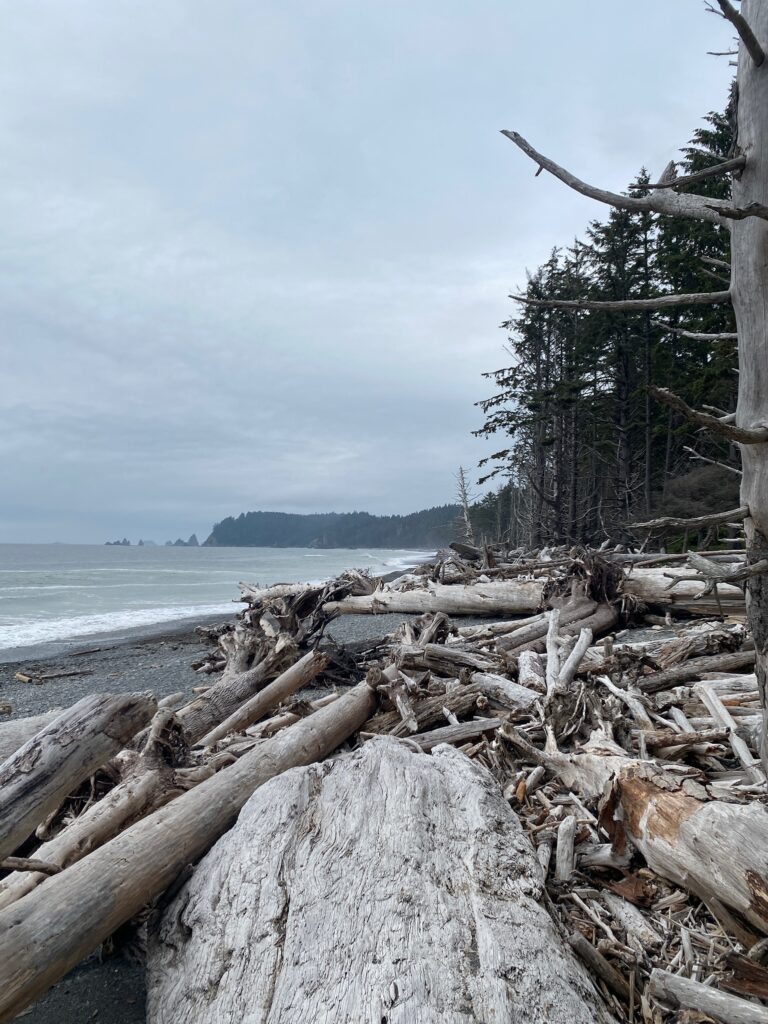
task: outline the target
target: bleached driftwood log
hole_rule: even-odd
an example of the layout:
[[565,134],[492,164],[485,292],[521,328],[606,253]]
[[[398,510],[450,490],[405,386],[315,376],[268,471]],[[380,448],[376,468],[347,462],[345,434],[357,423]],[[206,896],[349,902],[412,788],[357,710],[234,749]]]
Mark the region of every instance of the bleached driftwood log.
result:
[[737,911],[761,932],[768,933],[768,812],[760,802],[732,803],[709,799],[705,789],[691,778],[682,778],[649,762],[635,763],[620,769],[617,778],[618,806],[620,810],[619,834],[623,831],[643,856],[651,870],[705,899],[712,898]]
[[98,694],[83,698],[30,739],[0,766],[0,859],[12,853],[50,813],[56,810],[63,799],[125,745],[150,719],[156,708],[155,698],[149,693],[129,693],[118,695]]
[[0,912],[0,1022],[12,1019],[116,930],[177,879],[184,866],[198,860],[224,831],[233,825],[242,806],[257,788],[286,769],[324,758],[357,729],[371,713],[377,699],[367,683],[361,683],[337,701],[253,748],[232,765],[125,831],[71,867],[45,880],[33,891]]
[[471,677],[472,683],[480,687],[483,693],[498,706],[518,711],[530,710],[542,696],[541,693],[515,682],[509,680],[499,674],[475,672]]
[[429,612],[443,612],[447,614],[467,615],[521,614],[538,610],[543,600],[544,584],[541,580],[512,580],[475,584],[468,586],[459,584],[445,585],[428,581],[426,587],[404,591],[397,591],[383,588],[368,596],[349,597],[341,601],[328,603],[323,607],[327,612],[342,613],[374,614],[388,612],[423,614]]
[[[404,591],[382,588],[369,595],[348,597],[340,601],[325,603],[324,610],[330,613],[374,614],[388,612],[421,614],[429,612],[441,612],[457,615],[523,615],[538,611],[542,606],[545,583],[539,579],[516,579],[476,583],[470,586],[459,584],[448,585],[427,581],[425,586]],[[718,584],[716,595],[700,596],[705,583],[692,580],[679,582],[670,590],[669,585],[673,582],[665,573],[683,576],[691,572],[683,569],[633,568],[623,583],[623,592],[649,604],[675,606],[702,614],[719,614],[720,610],[744,614],[745,610],[744,593],[734,584]]]
[[694,1011],[698,1014],[705,1014],[707,1019],[714,1019],[725,1024],[768,1024],[768,1010],[763,1006],[729,994],[693,980],[654,967],[651,973],[649,989],[651,995],[660,1002],[675,1009]]
[[0,723],[0,764],[14,753],[33,736],[60,716],[62,710],[48,712],[34,716],[16,719]]
[[234,830],[216,845],[166,912],[150,942],[148,1008],[149,1024],[207,1024],[216,1019],[235,1024],[304,1024],[308,1021],[469,1024],[479,1021],[524,1021],[528,1024],[589,1024],[611,1020],[587,975],[561,938],[541,903],[542,875],[530,844],[488,772],[451,748],[438,747],[432,756],[415,753],[408,744],[382,737],[333,762],[291,772],[263,788],[246,806]]
[[691,575],[691,570],[679,567],[645,568],[635,567],[627,576],[623,585],[623,592],[637,598],[647,604],[676,606],[702,614],[718,615],[721,611],[745,614],[746,610],[744,593],[739,587],[732,584],[718,584],[716,593],[702,595],[706,581],[684,579],[669,588],[674,581],[671,577],[678,578]]
[[[214,759],[203,765],[179,769],[175,768],[179,737],[172,734],[179,729],[171,708],[160,708],[154,718],[147,739],[140,753],[124,751],[121,758],[122,779],[106,795],[92,803],[35,851],[36,858],[59,868],[67,867],[111,839],[121,831],[215,773]],[[13,871],[0,881],[0,909],[25,895],[46,879],[45,873],[28,869]]]

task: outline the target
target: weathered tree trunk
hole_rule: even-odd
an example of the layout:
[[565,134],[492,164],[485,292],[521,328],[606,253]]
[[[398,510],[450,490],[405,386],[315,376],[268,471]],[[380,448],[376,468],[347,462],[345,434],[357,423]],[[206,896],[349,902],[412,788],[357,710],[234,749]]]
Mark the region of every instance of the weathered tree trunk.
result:
[[518,1021],[530,1024],[589,1024],[611,1020],[585,971],[571,953],[542,904],[542,875],[530,844],[488,772],[452,749],[440,746],[432,756],[416,753],[406,744],[383,737],[334,762],[286,774],[253,796],[234,830],[217,844],[166,912],[150,940],[148,1014],[150,1024],[208,1024],[215,1019],[235,1024],[304,1024],[308,1021],[469,1024],[479,1021]]
[[22,718],[0,723],[0,763],[6,760],[31,738],[61,715],[63,711],[53,711],[34,716]]
[[329,602],[323,607],[327,612],[370,614],[390,612],[422,614],[428,612],[444,612],[448,614],[466,615],[522,614],[538,610],[543,600],[544,583],[537,580],[520,581],[513,580],[487,583],[477,583],[471,586],[429,583],[427,588],[407,591],[379,590],[368,596],[350,597],[338,602]]
[[359,727],[375,707],[375,693],[363,682],[343,697],[243,755],[238,762],[126,830],[110,842],[66,870],[47,879],[32,892],[0,912],[0,1021],[10,1020],[177,878],[184,866],[195,862],[225,830],[231,827],[244,803],[262,783],[293,766],[309,764],[326,756]]
[[211,745],[231,732],[241,731],[258,721],[272,709],[303,686],[308,684],[328,666],[328,657],[317,651],[310,651],[259,692],[244,703],[219,725],[206,734],[199,742],[206,745]]
[[705,790],[691,778],[681,779],[650,763],[627,765],[617,775],[617,790],[621,813],[619,836],[623,832],[641,853],[652,870],[694,893],[706,901],[712,898],[737,911],[758,930],[768,934],[768,814],[761,803],[730,803],[709,799]]
[[690,579],[677,583],[670,589],[673,579],[669,576],[682,577],[691,575],[691,570],[679,567],[650,568],[634,567],[624,581],[623,592],[649,604],[677,607],[704,615],[717,615],[721,612],[745,612],[745,596],[740,588],[732,584],[718,584],[717,593],[700,596],[705,586],[704,582]]
[[[768,305],[768,223],[758,216],[733,221],[731,233],[731,295],[737,324],[739,361],[739,378],[736,423],[739,427],[757,429],[768,424],[768,325],[765,318]],[[737,139],[739,150],[747,158],[742,174],[734,176],[732,194],[734,206],[745,207],[752,203],[768,204],[768,60],[757,65],[742,42],[739,49],[737,81]],[[768,443],[741,444],[742,466],[741,500],[750,510],[745,522],[748,562],[756,562],[765,558],[768,547]],[[756,668],[765,716],[768,697],[768,576],[758,575],[749,580],[747,586],[749,620],[758,656]],[[744,0],[741,11],[764,49],[768,44],[768,5],[754,0]],[[764,763],[768,766],[768,746],[764,732],[762,753]]]
[[183,726],[190,743],[196,743],[207,733],[231,715],[247,700],[263,688],[269,679],[280,671],[295,653],[292,644],[278,641],[276,645],[263,659],[246,671],[233,673],[226,670],[222,676],[209,690],[178,710],[177,717]]
[[[524,615],[540,610],[543,601],[544,583],[540,580],[505,580],[471,585],[428,583],[426,588],[403,591],[381,589],[370,595],[348,597],[341,601],[325,603],[324,608],[327,612],[342,613],[373,614],[389,612],[421,614],[439,612],[455,615]],[[684,581],[668,589],[671,579],[664,574],[690,575],[690,569],[633,568],[623,584],[624,592],[646,603],[679,607],[702,614],[717,614],[721,611],[744,612],[744,593],[734,584],[719,584],[717,590],[719,601],[713,594],[700,598],[704,583],[693,580]]]
[[155,698],[149,693],[131,693],[118,695],[94,695],[84,698],[57,718],[29,740],[0,766],[0,859],[12,853],[48,815],[55,811],[64,798],[125,745],[150,719],[156,708]]

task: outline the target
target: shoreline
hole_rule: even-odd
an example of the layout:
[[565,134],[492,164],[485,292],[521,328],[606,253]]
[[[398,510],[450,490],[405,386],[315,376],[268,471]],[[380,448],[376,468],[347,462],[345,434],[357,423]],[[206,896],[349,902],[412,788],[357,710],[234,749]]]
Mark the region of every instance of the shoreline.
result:
[[[10,704],[11,711],[2,715],[0,721],[40,714],[71,705],[85,696],[98,692],[108,693],[151,690],[158,699],[182,691],[186,701],[194,697],[193,688],[213,684],[218,676],[197,672],[190,666],[211,648],[195,628],[232,621],[242,606],[234,601],[231,614],[195,617],[155,623],[107,633],[99,633],[0,651],[0,704]],[[324,635],[339,644],[364,642],[389,632],[411,616],[387,613],[376,616],[342,616],[330,623]],[[25,682],[17,678],[17,673],[32,676],[38,674],[50,677],[40,682]],[[406,569],[380,577],[384,581],[400,577]]]

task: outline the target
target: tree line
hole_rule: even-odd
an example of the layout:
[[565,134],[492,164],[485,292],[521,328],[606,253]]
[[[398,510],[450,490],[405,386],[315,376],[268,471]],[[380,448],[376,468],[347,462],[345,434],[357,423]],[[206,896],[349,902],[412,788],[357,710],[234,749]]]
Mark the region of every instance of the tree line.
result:
[[[687,306],[680,311],[590,310],[552,307],[551,300],[621,301],[653,298],[673,293],[702,293],[729,287],[730,231],[718,224],[639,211],[612,209],[605,220],[591,222],[583,238],[553,250],[546,262],[531,274],[513,316],[502,326],[509,331],[506,366],[483,375],[494,385],[493,394],[478,403],[486,418],[478,436],[501,439],[499,449],[482,461],[482,482],[495,478],[504,485],[473,510],[483,537],[535,545],[621,539],[627,523],[652,513],[692,516],[738,504],[739,454],[737,446],[698,430],[689,420],[653,398],[653,387],[668,388],[694,406],[716,408],[720,415],[735,410],[738,383],[734,316],[730,304]],[[665,175],[688,176],[728,158],[734,153],[733,100],[723,113],[711,112],[683,150],[681,159],[667,168]],[[730,177],[719,175],[679,189],[718,199],[730,198]],[[650,176],[643,168],[626,195],[649,195]],[[716,342],[699,334],[722,335]]]

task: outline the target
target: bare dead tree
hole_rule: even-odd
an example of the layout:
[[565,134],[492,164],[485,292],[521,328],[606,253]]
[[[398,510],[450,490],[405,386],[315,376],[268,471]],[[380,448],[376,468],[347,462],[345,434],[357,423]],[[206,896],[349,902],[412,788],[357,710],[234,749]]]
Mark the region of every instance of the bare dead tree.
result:
[[[742,463],[741,503],[748,509],[745,518],[748,560],[757,565],[768,550],[768,223],[768,61],[764,60],[768,41],[768,4],[763,0],[744,0],[739,11],[727,0],[717,0],[720,14],[734,26],[739,37],[737,69],[737,146],[734,158],[707,170],[711,173],[733,173],[731,201],[676,191],[685,182],[671,174],[646,196],[625,196],[588,184],[541,153],[515,131],[502,132],[542,170],[546,170],[579,193],[619,209],[698,219],[729,227],[731,238],[730,290],[611,303],[536,300],[540,304],[561,308],[642,311],[731,301],[737,322],[739,370],[738,400],[734,423],[689,408],[683,400],[668,392],[656,396],[704,428],[713,429],[741,447]],[[762,750],[763,762],[768,766],[768,718],[766,714],[766,690],[768,683],[768,575],[760,573],[747,579],[749,619],[757,653],[756,670],[762,698],[764,722]]]
[[459,500],[460,510],[460,518],[465,539],[470,544],[474,546],[476,543],[474,532],[471,520],[470,507],[472,500],[470,494],[465,471],[463,467],[459,467],[459,470],[456,476],[457,486],[457,495]]

